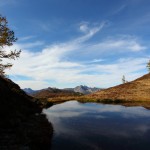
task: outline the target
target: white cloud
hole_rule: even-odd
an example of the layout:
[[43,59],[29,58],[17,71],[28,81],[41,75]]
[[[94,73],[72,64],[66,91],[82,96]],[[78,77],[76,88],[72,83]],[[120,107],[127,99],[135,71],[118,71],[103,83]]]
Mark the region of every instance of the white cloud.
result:
[[145,50],[147,48],[145,46],[141,46],[140,44],[135,41],[135,42],[128,44],[130,45],[126,48],[133,50],[131,51],[138,51]]
[[49,87],[49,83],[45,82],[46,81],[34,80],[18,80],[17,82],[22,88],[31,87],[34,89],[39,89],[39,86],[41,90],[42,89],[46,87]]
[[79,28],[81,32],[85,32],[84,33],[88,32],[89,29],[88,24],[87,22],[82,22],[84,23],[81,23]]
[[95,59],[91,61],[91,63],[95,63],[105,61],[102,59]]
[[147,49],[147,47],[146,46],[142,46],[135,38],[125,38],[123,39],[116,39],[106,40],[102,42],[98,43],[93,46],[93,45],[91,46],[95,49],[101,49],[101,51],[106,50],[122,51],[126,50],[127,51],[141,51]]
[[105,25],[105,22],[102,22],[100,25],[92,28],[89,28],[88,32],[83,36],[78,38],[73,41],[73,43],[77,44],[82,43],[86,41],[95,35],[95,34],[103,29]]
[[[135,41],[130,40],[128,44],[127,40],[121,40],[115,41],[111,40],[96,44],[92,45],[85,45],[84,42],[88,40],[92,37],[103,28],[105,24],[103,23],[96,27],[91,29],[84,35],[78,38],[71,41],[65,43],[61,43],[48,46],[39,52],[32,52],[26,49],[31,47],[40,45],[40,42],[34,43],[20,44],[16,44],[12,47],[15,49],[23,49],[20,57],[17,61],[13,61],[14,65],[11,70],[7,70],[7,74],[14,76],[25,76],[34,79],[32,80],[28,80],[24,81],[23,79],[16,81],[22,88],[29,87],[34,89],[38,89],[45,88],[49,86],[56,86],[49,84],[48,80],[56,81],[55,82],[58,86],[62,88],[66,84],[70,85],[86,84],[86,85],[93,86],[106,87],[121,83],[122,75],[127,75],[127,80],[132,80],[141,75],[141,73],[136,73],[141,69],[145,68],[145,64],[148,59],[142,58],[131,58],[127,60],[121,59],[113,63],[101,64],[102,58],[92,60],[93,64],[87,63],[77,62],[69,60],[68,59],[70,52],[72,56],[77,53],[83,49],[87,49],[87,51],[91,50],[91,52],[101,49],[106,49],[109,51],[115,48],[122,48],[127,44],[125,50],[129,49],[128,45],[129,46],[139,44],[138,42],[134,43]],[[102,56],[98,53],[94,53],[98,56]],[[93,63],[97,61],[99,63]],[[134,49],[133,47],[130,51]]]

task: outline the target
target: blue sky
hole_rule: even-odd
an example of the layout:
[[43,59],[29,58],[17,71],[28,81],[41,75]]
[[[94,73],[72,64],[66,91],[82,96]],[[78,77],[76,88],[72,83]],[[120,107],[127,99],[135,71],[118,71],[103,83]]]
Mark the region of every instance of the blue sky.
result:
[[18,37],[18,41],[11,47],[5,47],[6,50],[13,49],[21,49],[22,51],[20,58],[16,61],[12,61],[13,65],[12,69],[6,72],[10,78],[21,86],[21,88],[29,87],[35,89],[45,88],[50,86],[59,88],[72,87],[82,84],[90,86],[103,87],[104,88],[120,84],[122,76],[125,75],[127,80],[130,81],[139,77],[147,72],[146,68],[146,64],[150,58],[150,54],[149,49],[150,45],[149,41],[150,33],[150,0],[66,0],[0,0],[0,14],[7,17],[10,26],[15,32],[16,37]]

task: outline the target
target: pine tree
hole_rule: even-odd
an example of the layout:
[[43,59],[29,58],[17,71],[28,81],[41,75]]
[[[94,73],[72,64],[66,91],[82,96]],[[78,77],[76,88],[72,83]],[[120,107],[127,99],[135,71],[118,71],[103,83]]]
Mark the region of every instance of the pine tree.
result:
[[14,34],[14,31],[13,31],[9,29],[7,20],[4,16],[3,18],[0,14],[0,76],[5,76],[5,69],[12,67],[12,64],[10,63],[5,63],[7,64],[2,63],[3,61],[3,59],[14,59],[14,60],[19,57],[21,50],[17,51],[16,50],[7,52],[4,50],[4,46],[12,46],[15,41],[16,43],[17,39]]

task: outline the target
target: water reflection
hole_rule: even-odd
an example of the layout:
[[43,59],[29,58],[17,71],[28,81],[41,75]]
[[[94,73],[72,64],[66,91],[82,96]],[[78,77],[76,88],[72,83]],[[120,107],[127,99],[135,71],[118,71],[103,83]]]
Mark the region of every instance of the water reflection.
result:
[[80,103],[76,101],[66,102],[61,104],[55,105],[43,112],[46,113],[49,120],[53,125],[54,129],[54,135],[52,143],[52,150],[58,150],[63,149],[68,150],[72,149],[73,150],[83,149],[100,150],[100,149],[105,150],[126,150],[124,149],[131,150],[150,150],[150,111],[142,107],[126,107],[119,105],[109,105],[93,103]]

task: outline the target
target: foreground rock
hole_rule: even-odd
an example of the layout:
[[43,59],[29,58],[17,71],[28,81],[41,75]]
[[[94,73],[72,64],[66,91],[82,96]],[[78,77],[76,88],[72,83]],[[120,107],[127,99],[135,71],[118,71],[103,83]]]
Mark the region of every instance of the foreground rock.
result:
[[51,139],[52,135],[52,130],[53,132],[52,126],[48,121],[45,116],[41,114],[42,108],[42,103],[35,99],[27,95],[21,90],[19,86],[11,81],[11,80],[0,77],[0,119],[1,117],[0,126],[0,150],[24,150],[22,149],[29,150],[41,150],[49,149],[51,145],[50,144]]
[[99,101],[103,100],[122,101],[150,101],[150,73],[149,73],[131,82],[130,82],[113,87],[103,90],[97,92],[88,96],[89,99],[98,99]]

